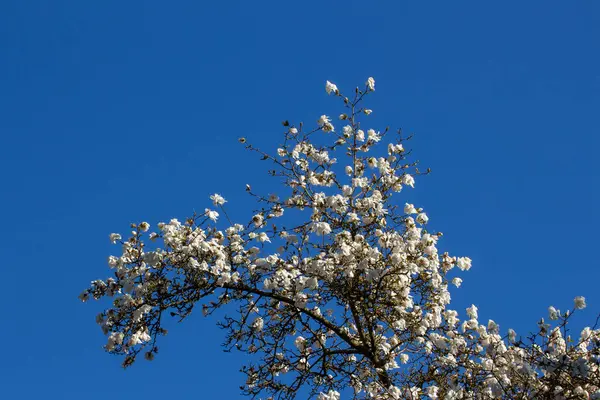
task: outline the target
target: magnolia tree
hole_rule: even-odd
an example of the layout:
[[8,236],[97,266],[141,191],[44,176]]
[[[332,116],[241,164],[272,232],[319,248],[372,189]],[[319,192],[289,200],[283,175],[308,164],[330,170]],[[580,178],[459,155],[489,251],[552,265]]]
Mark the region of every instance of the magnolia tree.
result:
[[373,77],[347,97],[332,82],[326,82],[325,91],[343,103],[344,110],[335,126],[331,117],[322,115],[312,130],[286,121],[281,145],[272,156],[246,143],[246,148],[274,164],[270,172],[280,184],[271,194],[256,194],[248,184],[246,191],[257,200],[259,209],[249,220],[233,223],[227,215],[223,196],[211,195],[212,207],[183,221],[160,222],[154,232],[147,222],[132,224],[129,238],[113,232],[109,239],[120,246],[121,254],[107,258],[114,275],[106,280],[95,280],[80,296],[81,300],[111,298],[111,306],[95,318],[107,337],[105,350],[123,356],[126,368],[140,356],[153,361],[168,316],[183,320],[198,306],[206,316],[224,307],[226,316],[218,323],[225,333],[225,347],[254,355],[242,370],[248,378],[240,390],[254,398],[294,399],[302,386],[319,400],[338,400],[342,394],[352,399],[479,399],[496,398],[600,399],[600,330],[594,325],[571,337],[567,325],[575,311],[586,306],[584,297],[576,297],[572,309],[564,313],[550,306],[548,324],[542,318],[535,333],[522,337],[512,330],[501,332],[495,321],[480,322],[475,304],[462,313],[451,307],[450,286],[461,287],[461,274],[471,269],[471,260],[437,250],[442,234],[429,229],[427,213],[416,205],[394,201],[422,175],[404,147],[409,137],[368,127],[371,110],[363,106],[366,97],[375,91]]

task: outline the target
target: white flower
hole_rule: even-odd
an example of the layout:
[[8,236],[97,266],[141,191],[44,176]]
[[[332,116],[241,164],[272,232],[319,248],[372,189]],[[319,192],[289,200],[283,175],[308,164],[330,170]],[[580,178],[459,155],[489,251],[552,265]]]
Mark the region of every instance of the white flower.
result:
[[121,235],[117,233],[111,233],[109,237],[111,242],[114,244],[122,239]]
[[143,329],[140,329],[131,336],[129,341],[128,344],[130,346],[134,346],[140,343],[142,343],[150,341],[151,339],[150,335],[148,333],[147,329],[141,330]]
[[309,369],[310,365],[309,361],[304,357],[303,357],[299,359],[297,365],[297,369],[301,371],[305,371]]
[[427,223],[429,219],[425,213],[421,213],[416,217],[416,221],[422,225],[427,224]]
[[581,332],[581,342],[586,342],[590,340],[592,336],[592,332],[593,332],[590,327],[585,327]]
[[311,230],[320,236],[323,236],[328,234],[331,233],[331,229],[330,225],[326,222],[313,222],[311,225]]
[[456,277],[452,279],[452,284],[453,284],[458,288],[460,287],[462,283],[462,279],[458,277]]
[[298,336],[295,340],[295,342],[294,343],[298,350],[302,352],[305,348],[306,340],[304,337],[300,336]]
[[404,209],[404,213],[407,214],[417,214],[418,212],[413,204],[405,203]]
[[406,364],[408,362],[409,358],[410,357],[406,354],[404,353],[399,356],[400,362],[402,364]]
[[347,214],[349,223],[353,223],[360,222],[360,220],[359,216],[355,213],[352,212]]
[[551,306],[549,307],[548,308],[549,316],[550,320],[556,320],[559,318],[560,314],[560,313],[555,307]]
[[369,129],[367,132],[368,139],[374,142],[379,142],[381,139],[379,133],[372,129]]
[[271,243],[270,239],[265,232],[261,232],[258,236],[258,241],[262,243],[267,242]]
[[516,336],[517,336],[516,332],[512,329],[508,329],[508,337],[510,342],[515,342],[516,340]]
[[331,122],[330,118],[326,115],[323,115],[319,118],[318,123],[318,124],[322,126],[326,124]]
[[327,94],[331,94],[331,92],[333,92],[338,95],[339,91],[337,87],[337,86],[329,81],[327,81],[326,84],[326,90]]
[[143,222],[139,224],[139,227],[142,232],[147,232],[149,230],[150,226],[150,224],[146,222]]
[[438,398],[438,395],[439,387],[432,385],[433,386],[428,386],[426,389],[427,395],[430,399],[435,400],[439,399]]
[[327,115],[323,115],[319,118],[318,123],[323,129],[323,131],[327,132],[335,130],[334,129],[334,128],[329,117]]
[[365,140],[365,132],[361,129],[359,129],[356,133],[356,139],[361,142]]
[[366,86],[367,86],[369,90],[374,91],[375,89],[375,81],[373,77],[369,77],[367,81],[366,82]]
[[291,127],[289,130],[290,133],[294,135],[298,133],[298,129],[294,127]]
[[362,177],[360,178],[353,178],[352,181],[353,187],[357,187],[362,188],[367,186],[369,181],[367,177]]
[[123,333],[119,332],[113,332],[109,337],[107,343],[106,347],[105,345],[107,351],[111,351],[114,350],[115,346],[123,343],[124,335]]
[[583,296],[579,296],[574,299],[575,308],[578,309],[582,309],[586,308],[586,304],[585,299]]
[[345,138],[350,138],[354,132],[352,126],[348,125],[347,125],[342,128],[342,133]]
[[372,112],[372,110],[370,109],[364,109],[363,111],[366,115],[370,115]]
[[323,151],[321,152],[315,152],[315,153],[311,155],[311,158],[320,165],[322,165],[328,162],[329,160],[329,155],[327,151]]
[[472,319],[477,319],[478,317],[478,312],[477,314],[478,309],[475,305],[471,305],[471,307],[467,308],[467,315]]
[[402,183],[408,186],[410,186],[414,188],[415,181],[413,177],[411,175],[407,174],[406,174],[402,176]]
[[152,309],[151,305],[145,304],[137,308],[133,313],[133,321],[135,322],[139,322],[145,314],[149,313]]
[[328,390],[330,391],[326,394],[322,392],[320,392],[317,398],[317,400],[340,400],[340,393],[334,390]]
[[216,193],[212,195],[211,194],[210,198],[213,202],[214,205],[217,206],[223,205],[226,201],[222,196]]
[[390,386],[387,390],[391,397],[390,398],[394,400],[397,400],[402,398],[403,394],[402,390],[399,388],[395,386]]
[[253,216],[252,221],[256,227],[260,227],[263,225],[264,219],[263,215],[261,214],[255,214],[257,215]]
[[400,319],[398,320],[393,322],[392,327],[398,330],[402,330],[406,329],[406,322],[404,319]]
[[402,144],[394,144],[390,143],[389,145],[388,143],[388,153],[391,154],[404,152],[404,149]]
[[464,271],[468,271],[471,267],[472,260],[468,257],[459,257],[461,258],[458,258],[456,265],[457,263],[458,268]]
[[254,321],[251,326],[253,330],[258,331],[262,331],[264,326],[264,322],[262,318],[261,317],[257,317]]
[[216,211],[213,211],[209,209],[205,209],[205,215],[214,222],[216,222],[219,215]]

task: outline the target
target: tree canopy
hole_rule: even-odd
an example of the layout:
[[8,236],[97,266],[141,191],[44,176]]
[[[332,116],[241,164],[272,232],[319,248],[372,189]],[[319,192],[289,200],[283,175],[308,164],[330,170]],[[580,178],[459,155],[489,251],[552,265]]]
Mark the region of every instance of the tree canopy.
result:
[[295,399],[300,388],[308,388],[311,396],[323,400],[339,400],[341,391],[356,399],[478,399],[497,398],[600,399],[600,332],[596,323],[571,337],[567,324],[577,310],[587,307],[583,297],[577,297],[571,310],[562,312],[550,306],[548,321],[539,320],[537,332],[522,336],[510,329],[502,333],[495,321],[480,322],[475,304],[462,313],[452,307],[450,288],[460,288],[463,274],[471,268],[471,259],[438,250],[443,234],[430,229],[429,218],[421,207],[401,201],[402,191],[414,188],[416,179],[424,174],[406,147],[411,138],[399,131],[371,129],[365,101],[375,90],[373,78],[347,96],[328,80],[325,92],[342,102],[345,111],[335,119],[323,114],[313,128],[285,121],[281,145],[272,155],[240,139],[245,147],[273,165],[269,173],[275,178],[271,194],[256,193],[248,184],[245,191],[257,201],[258,211],[241,224],[230,220],[226,211],[226,201],[219,193],[209,196],[213,206],[186,219],[159,223],[153,232],[148,222],[135,223],[128,238],[114,232],[109,239],[121,247],[121,254],[107,258],[114,275],[106,280],[95,280],[80,296],[81,300],[111,298],[111,306],[95,319],[107,336],[106,351],[123,356],[123,366],[131,366],[140,355],[152,361],[171,316],[181,321],[197,308],[207,316],[224,307],[228,311],[219,324],[225,335],[224,347],[255,355],[242,370],[248,378],[240,390],[254,398]]

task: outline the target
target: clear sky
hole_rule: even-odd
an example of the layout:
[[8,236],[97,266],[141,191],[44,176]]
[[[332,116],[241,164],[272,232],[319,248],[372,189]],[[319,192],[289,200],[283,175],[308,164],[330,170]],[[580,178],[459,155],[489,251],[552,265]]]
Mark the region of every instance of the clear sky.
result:
[[376,122],[416,133],[414,153],[434,174],[417,181],[416,188],[398,201],[412,201],[428,210],[431,227],[445,233],[439,249],[473,258],[473,267],[453,297],[460,310],[475,302],[482,320],[493,318],[504,331],[510,326],[526,334],[551,304],[565,310],[576,295],[587,296],[588,306],[576,323],[591,323],[600,309],[598,243],[600,184],[600,3],[596,1],[251,1],[40,1],[4,0],[0,2],[0,188],[0,249],[2,257],[0,389],[4,398],[96,399],[239,398],[241,355],[220,352],[221,334],[213,322],[195,315],[183,324],[173,324],[154,363],[140,361],[124,372],[118,359],[102,352],[105,339],[93,320],[101,304],[81,304],[76,297],[91,279],[109,277],[106,257],[117,250],[108,243],[109,232],[127,232],[129,222],[181,219],[209,205],[208,196],[216,191],[226,197],[231,214],[245,216],[252,208],[244,192],[245,182],[268,191],[267,167],[235,142],[240,135],[267,150],[275,150],[284,118],[313,124],[319,116],[339,106],[324,93],[327,78],[348,91],[372,75],[378,84],[369,104]]

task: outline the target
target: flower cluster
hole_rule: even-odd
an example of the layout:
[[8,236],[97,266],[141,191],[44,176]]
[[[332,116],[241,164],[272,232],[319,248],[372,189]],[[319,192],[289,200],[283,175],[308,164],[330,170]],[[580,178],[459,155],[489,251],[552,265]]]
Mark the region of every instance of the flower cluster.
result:
[[[341,99],[344,108],[338,128],[330,116],[322,115],[314,129],[306,131],[303,124],[284,123],[283,141],[273,156],[247,144],[247,148],[273,163],[271,174],[283,182],[278,194],[256,195],[248,184],[245,190],[258,201],[260,209],[245,222],[224,224],[218,212],[209,208],[183,221],[175,219],[157,225],[153,232],[149,223],[132,224],[127,240],[117,233],[110,234],[110,242],[120,245],[120,254],[107,258],[115,277],[95,281],[80,295],[81,301],[111,297],[111,306],[95,318],[107,337],[106,351],[124,356],[124,366],[130,366],[141,353],[148,361],[156,357],[159,336],[166,335],[167,316],[183,320],[199,305],[205,316],[233,302],[236,308],[218,324],[224,329],[227,348],[260,355],[260,361],[242,368],[247,377],[243,391],[252,397],[265,394],[281,399],[294,399],[300,386],[308,386],[314,399],[337,400],[351,387],[355,399],[591,398],[600,399],[600,329],[585,328],[577,340],[567,335],[567,324],[574,312],[587,307],[584,297],[576,297],[572,311],[563,313],[551,306],[548,313],[553,326],[540,320],[537,333],[523,339],[510,329],[503,336],[496,322],[480,323],[475,304],[461,314],[451,307],[450,284],[458,288],[463,280],[458,276],[472,268],[469,257],[456,257],[437,249],[442,233],[429,230],[429,217],[423,209],[412,204],[393,201],[405,188],[415,188],[416,177],[425,174],[409,158],[404,146],[409,139],[400,132],[383,146],[391,132],[370,127],[362,120],[373,112],[361,106],[365,96],[375,91],[375,80],[369,77],[364,88],[355,90],[353,98],[346,97],[335,84],[327,81],[325,91]],[[209,200],[225,214],[225,198],[214,193]]]

